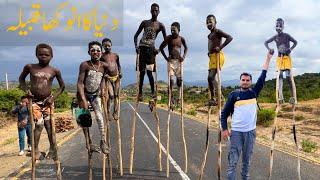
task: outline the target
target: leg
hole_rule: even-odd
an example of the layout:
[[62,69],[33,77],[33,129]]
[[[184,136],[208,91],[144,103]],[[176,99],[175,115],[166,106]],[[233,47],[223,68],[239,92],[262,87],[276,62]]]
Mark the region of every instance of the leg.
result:
[[177,104],[181,104],[181,95],[180,91],[181,93],[182,88],[181,90],[182,82],[182,77],[177,77],[176,81],[177,80],[178,93],[179,93],[178,95]]
[[154,96],[155,92],[155,87],[154,89],[155,85],[154,78],[152,72],[152,71],[147,70],[147,74],[149,81],[151,89],[151,92]]
[[278,97],[279,95],[279,101],[281,104],[284,103],[283,90],[283,75],[284,71],[282,70],[280,70],[279,77],[279,91],[278,89],[279,93]]
[[230,141],[230,148],[228,156],[228,167],[227,172],[228,180],[236,180],[236,169],[240,154],[241,154],[241,152],[243,144],[242,134],[241,132],[233,131],[231,132]]
[[31,125],[29,124],[27,124],[26,128],[27,142],[29,147],[31,147],[32,141],[32,136],[31,138],[32,134],[31,136],[32,130]]
[[18,127],[19,144],[19,148],[20,152],[23,151],[24,151],[25,147],[25,138],[26,128],[20,128]]
[[[111,120],[112,116],[111,118],[111,105],[113,101],[114,103],[115,94],[114,90],[114,86],[112,82],[108,81],[107,84],[108,89],[107,104],[107,111],[109,120]],[[114,104],[113,104],[114,106],[116,105]]]
[[145,70],[142,71],[140,71],[139,76],[139,83],[138,92],[139,96],[138,94],[138,100],[141,101],[142,101],[142,95],[143,89],[142,91],[143,87],[145,72]]
[[119,78],[115,81],[114,86],[114,108],[113,117],[116,121],[117,120],[119,119],[119,115],[118,115],[120,110],[119,108],[120,98],[119,100],[120,94],[120,80]]
[[218,84],[215,77],[216,77],[217,69],[210,69],[208,75],[208,82],[210,94],[211,97],[210,98],[209,104],[212,105],[217,105],[216,98],[216,94],[215,92],[217,88]]
[[57,154],[55,153],[56,151],[54,148],[54,142],[56,142],[56,139],[53,139],[52,134],[52,133],[56,133],[54,132],[52,132],[52,128],[50,122],[50,121],[51,120],[47,119],[48,115],[44,121],[44,125],[47,132],[48,137],[50,146],[49,151],[49,152],[46,157],[49,158],[51,158],[55,160],[57,158]]
[[291,97],[289,101],[292,105],[293,104],[297,102],[296,92],[296,89],[294,80],[291,70],[286,70],[286,77],[289,84],[290,91],[291,95]]
[[37,161],[40,157],[39,147],[38,149],[38,147],[41,135],[42,130],[43,130],[44,125],[44,121],[42,118],[40,121],[39,119],[37,123],[35,123],[34,137],[35,141],[34,146],[36,147],[34,148],[35,152],[35,158]]
[[108,92],[107,99],[107,111],[108,115],[110,114],[111,104],[112,101],[114,96],[113,91],[113,87],[110,81],[107,80],[106,83],[107,88]]
[[251,161],[251,157],[253,152],[254,143],[255,145],[256,134],[255,130],[254,130],[244,133],[244,144],[242,148],[242,173],[241,171],[242,180],[248,180],[249,178],[249,170]]
[[100,144],[101,151],[105,154],[108,154],[109,152],[109,148],[106,143],[105,139],[106,139],[105,133],[104,120],[102,110],[101,99],[100,97],[96,97],[91,103],[92,106],[94,110],[97,122],[99,128],[100,134],[101,139]]

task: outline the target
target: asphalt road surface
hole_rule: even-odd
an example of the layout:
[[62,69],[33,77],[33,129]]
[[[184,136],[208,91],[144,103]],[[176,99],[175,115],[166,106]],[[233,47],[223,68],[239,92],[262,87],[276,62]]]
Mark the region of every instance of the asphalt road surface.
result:
[[[157,162],[158,153],[156,137],[156,122],[152,114],[146,105],[140,105],[136,126],[136,143],[135,150],[133,174],[129,175],[129,164],[130,138],[133,113],[132,106],[128,103],[122,103],[121,108],[121,117],[122,147],[124,175],[120,178],[117,168],[117,156],[116,123],[111,121],[111,135],[113,174],[113,179],[166,179],[166,155],[165,151],[166,143],[166,133],[167,111],[157,110],[160,118],[161,134],[161,142],[163,146],[162,157],[163,172],[159,172]],[[187,143],[188,155],[188,173],[183,173],[184,162],[182,137],[181,139],[180,116],[173,114],[171,117],[170,146],[170,179],[198,179],[202,160],[205,147],[206,125],[197,121],[185,118],[185,134]],[[63,179],[87,179],[87,152],[85,148],[85,142],[83,132],[79,133],[63,145],[59,150],[60,159],[62,164],[62,175]],[[296,158],[282,152],[276,151],[274,156],[273,179],[279,180],[286,179],[288,180],[297,179],[296,162]],[[262,145],[256,144],[253,156],[250,173],[252,179],[267,179],[269,168],[269,155],[270,149]],[[203,179],[217,179],[216,171],[217,153],[217,134],[216,130],[210,130],[210,146],[205,170]],[[301,175],[303,180],[308,179],[320,180],[320,166],[301,160]],[[55,179],[55,174],[53,162],[45,160],[40,163],[37,169],[37,178],[44,179]],[[95,153],[93,156],[93,179],[102,179],[102,154]],[[227,146],[224,144],[222,151],[222,179],[226,179],[227,157]],[[95,122],[91,130],[92,139],[95,144],[99,144],[99,131]],[[30,171],[27,171],[18,178],[25,179],[30,179]],[[238,164],[238,179],[240,179],[240,172],[241,159]]]

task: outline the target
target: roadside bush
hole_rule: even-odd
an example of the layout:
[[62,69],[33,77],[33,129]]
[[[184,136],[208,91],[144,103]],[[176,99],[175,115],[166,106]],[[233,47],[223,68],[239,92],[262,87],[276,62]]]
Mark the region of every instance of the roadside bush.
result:
[[59,95],[55,102],[55,108],[62,109],[69,109],[71,105],[72,100],[72,96],[71,98],[65,90],[60,96]]
[[21,96],[25,95],[24,94],[24,92],[22,90],[18,89],[12,89],[10,90],[0,90],[0,110],[3,112],[10,112],[17,103],[20,102]]
[[271,109],[260,109],[262,110],[258,111],[257,120],[257,124],[259,125],[263,125],[261,126],[267,127],[271,125],[274,119],[275,115],[275,111]]
[[302,147],[303,151],[308,153],[316,151],[318,147],[317,148],[317,143],[313,142],[310,140],[309,139],[305,140],[303,138],[301,145],[302,143]]
[[191,110],[186,113],[189,115],[196,116],[197,115],[197,111],[196,110],[192,108]]

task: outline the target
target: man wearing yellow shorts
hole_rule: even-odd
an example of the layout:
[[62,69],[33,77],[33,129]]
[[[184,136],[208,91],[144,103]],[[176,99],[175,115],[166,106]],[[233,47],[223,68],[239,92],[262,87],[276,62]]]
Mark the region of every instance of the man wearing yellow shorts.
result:
[[[219,60],[219,67],[221,71],[221,69],[224,63],[224,55],[222,51],[221,51],[225,46],[231,42],[233,38],[228,34],[219,29],[216,28],[216,23],[217,23],[216,19],[214,15],[210,14],[211,15],[208,15],[206,20],[207,28],[211,31],[209,35],[208,36],[208,48],[209,64],[208,83],[211,96],[211,97],[208,104],[212,106],[217,105],[216,95],[215,90],[217,89],[218,83],[216,79],[217,70],[218,66],[218,58]],[[222,38],[225,38],[225,40],[222,44]]]
[[[273,53],[274,50],[269,48],[268,44],[275,40],[277,48],[278,49],[277,66],[277,70],[280,70],[279,81],[279,103],[284,103],[283,90],[283,78],[285,72],[286,76],[286,77],[290,86],[291,97],[289,101],[291,103],[295,103],[296,101],[295,96],[293,93],[293,78],[290,78],[292,71],[292,61],[290,55],[291,51],[296,47],[297,43],[297,41],[288,34],[283,32],[284,27],[284,23],[283,19],[279,18],[276,21],[276,30],[278,34],[277,34],[269,39],[265,42],[265,45],[268,50]],[[294,43],[293,44],[290,48],[290,42]]]

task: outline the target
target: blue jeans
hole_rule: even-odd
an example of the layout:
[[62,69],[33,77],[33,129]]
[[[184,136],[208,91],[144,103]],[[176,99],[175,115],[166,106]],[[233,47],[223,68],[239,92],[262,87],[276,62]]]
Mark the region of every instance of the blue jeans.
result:
[[30,124],[27,124],[25,128],[18,128],[19,141],[19,145],[20,151],[24,150],[25,148],[25,135],[27,135],[27,141],[28,145],[31,145],[31,137],[32,129]]
[[256,134],[255,130],[250,130],[252,131],[246,132],[231,131],[230,142],[230,148],[228,156],[228,168],[227,172],[228,180],[235,180],[236,178],[236,169],[239,158],[242,151],[242,168],[241,175],[243,180],[245,180],[249,179],[249,170],[251,158],[253,151],[254,143],[255,145]]

